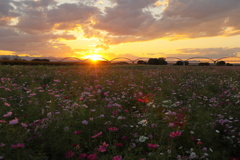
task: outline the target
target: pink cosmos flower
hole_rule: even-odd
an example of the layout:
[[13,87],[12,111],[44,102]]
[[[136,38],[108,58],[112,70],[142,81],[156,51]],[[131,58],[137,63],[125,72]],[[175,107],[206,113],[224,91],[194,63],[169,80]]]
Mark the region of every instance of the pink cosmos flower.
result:
[[182,133],[183,132],[177,131],[176,132],[172,132],[170,133],[170,137],[172,137],[172,138],[180,136]]
[[4,147],[6,145],[4,143],[0,143],[0,147]]
[[10,105],[10,104],[5,102],[4,105],[9,107]]
[[25,144],[17,143],[19,144],[15,144],[15,146],[13,143],[12,148],[24,148],[25,146]]
[[72,151],[67,151],[65,155],[66,158],[70,158],[74,156],[76,154]]
[[112,160],[123,160],[122,156],[114,156]]
[[101,152],[106,152],[107,150],[106,149],[109,145],[105,142],[104,141],[102,145],[99,145],[99,148],[97,150]]
[[97,158],[98,158],[96,154],[91,154],[87,156],[87,160],[97,160]]
[[91,138],[95,138],[101,135],[103,133],[101,132],[100,132],[95,135],[91,136]]
[[19,118],[15,117],[16,118],[10,121],[9,122],[10,125],[14,125],[18,123],[18,119]]
[[123,136],[121,139],[122,141],[123,139],[123,141],[128,139],[128,137],[127,136]]
[[74,131],[73,134],[76,135],[80,134],[81,132],[79,129],[78,131]]
[[87,156],[87,154],[85,153],[81,154],[80,154],[78,158],[81,159],[85,159]]
[[200,141],[197,142],[198,146],[199,145],[203,143]]
[[12,114],[12,112],[8,112],[8,113],[3,115],[3,117],[10,117]]
[[148,98],[143,98],[145,99],[137,99],[138,102],[146,103],[149,102]]
[[206,151],[209,150],[205,147],[204,146],[202,150],[204,151]]
[[21,123],[21,126],[25,128],[28,126],[27,124],[23,123]]
[[115,127],[111,127],[107,129],[110,131],[118,131],[119,129]]
[[149,143],[148,143],[148,147],[151,148],[156,148],[160,145]]
[[168,127],[174,127],[174,123],[169,123]]
[[87,125],[88,123],[88,121],[87,120],[84,120],[83,119],[82,124]]
[[118,110],[114,110],[112,113],[112,115],[116,116],[117,114],[118,116]]
[[153,128],[157,127],[157,124],[151,124],[152,129]]
[[6,123],[6,121],[4,120],[0,120],[0,123]]
[[121,143],[114,144],[118,147],[122,147],[124,145],[122,143]]

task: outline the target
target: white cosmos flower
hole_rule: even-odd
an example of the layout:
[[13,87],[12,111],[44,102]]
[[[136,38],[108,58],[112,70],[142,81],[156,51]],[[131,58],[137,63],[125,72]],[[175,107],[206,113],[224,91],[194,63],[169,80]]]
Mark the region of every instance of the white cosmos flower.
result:
[[139,138],[139,142],[145,142],[148,138],[149,137],[141,136]]
[[146,119],[143,120],[141,120],[141,121],[137,123],[140,124],[143,126],[147,126],[148,123]]
[[190,157],[188,158],[193,159],[197,158],[197,156],[195,152],[191,152]]

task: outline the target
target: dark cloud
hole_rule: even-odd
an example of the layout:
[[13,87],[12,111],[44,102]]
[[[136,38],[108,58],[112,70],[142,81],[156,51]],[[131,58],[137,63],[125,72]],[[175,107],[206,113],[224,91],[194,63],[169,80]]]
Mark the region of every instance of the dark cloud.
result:
[[[99,10],[95,7],[87,6],[80,3],[78,4],[71,4],[65,3],[60,5],[56,5],[53,1],[54,0],[43,0],[41,1],[40,1],[29,3],[26,2],[25,9],[21,16],[19,18],[19,22],[16,27],[21,29],[26,32],[30,33],[31,32],[35,33],[36,32],[50,32],[50,31],[58,29],[63,30],[70,30],[80,26],[83,24],[86,25],[86,24],[91,22],[91,18],[98,13],[99,13]],[[49,5],[52,6],[51,10],[45,7]],[[52,5],[55,4],[55,6]]]
[[10,37],[16,37],[20,35],[14,30],[6,27],[1,27],[0,30],[0,39],[4,39]]
[[128,1],[124,0],[116,0],[117,5],[115,7],[106,9],[106,15],[99,17],[99,22],[94,26],[98,29],[104,30],[108,32],[108,38],[110,37],[111,41],[108,39],[108,43],[116,44],[125,42],[142,41],[150,40],[160,38],[168,38],[172,40],[187,38],[212,37],[215,36],[229,36],[239,34],[240,22],[239,18],[240,12],[240,1],[238,0],[169,0],[166,8],[161,15],[161,19],[155,19],[151,12],[144,12],[144,8],[149,7],[156,1],[141,0],[138,5],[134,6],[134,1],[136,4],[136,0],[132,0]]
[[137,0],[139,1],[133,0],[116,0],[117,5],[115,7],[111,8],[106,8],[105,11],[106,14],[98,17],[98,22],[94,27],[94,28],[102,30],[109,32],[109,35],[113,35],[113,39],[114,37],[122,41],[125,39],[131,40],[133,35],[133,37],[137,36],[141,33],[145,32],[145,30],[149,28],[153,23],[154,25],[155,20],[150,12],[143,11],[143,8],[147,7],[152,4],[156,2],[156,0]]
[[4,0],[0,1],[0,26],[5,26],[9,24],[11,22],[12,18],[17,17],[18,15],[14,10],[14,8],[11,3],[13,1],[9,0]]
[[30,0],[26,0],[22,2],[30,8],[36,8],[34,9],[39,8],[43,8],[47,7],[51,5],[56,5],[56,1],[54,0],[40,0],[36,1]]
[[[16,54],[20,54],[41,55],[45,55],[43,56],[52,55],[56,56],[58,55],[71,53],[72,49],[69,47],[65,45],[58,42],[56,40],[61,39],[72,40],[76,38],[72,35],[64,34],[27,34],[23,34],[14,30],[15,29],[4,28],[0,28],[0,46],[1,50],[6,50],[15,52]],[[56,42],[53,41],[55,40]]]
[[46,15],[46,13],[44,11],[32,9],[29,9],[25,11],[24,16],[23,14],[20,18],[19,16],[19,23],[15,26],[19,29],[20,29],[25,32],[29,33],[36,34],[40,32],[51,32],[53,28],[53,25],[49,23],[48,22]]
[[240,0],[210,0],[212,1],[206,0],[186,0],[182,1],[178,0],[170,0],[167,8],[163,14],[163,18],[159,20],[159,24],[158,24],[160,31],[164,33],[170,33],[166,36],[173,35],[183,35],[189,38],[208,37],[213,36],[226,35],[225,31],[229,26],[234,28],[240,25],[233,25],[236,23],[231,23],[236,20],[234,19],[238,13],[239,15],[240,7]]
[[[76,25],[72,27],[74,28],[78,25],[79,25],[87,23],[90,23],[91,18],[95,15],[99,13],[99,11],[98,9],[94,7],[86,6],[80,3],[81,4],[63,4],[53,9],[48,11],[47,14],[48,19],[49,23],[56,24],[66,24],[64,25],[71,23]],[[72,26],[71,24],[70,26]],[[69,29],[68,27],[67,29]],[[72,29],[71,27],[70,29]]]

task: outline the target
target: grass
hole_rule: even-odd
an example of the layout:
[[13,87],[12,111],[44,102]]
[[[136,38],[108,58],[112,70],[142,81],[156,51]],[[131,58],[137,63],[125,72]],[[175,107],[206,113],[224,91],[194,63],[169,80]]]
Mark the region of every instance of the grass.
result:
[[238,67],[206,67],[184,66],[180,67],[174,66],[141,66],[137,65],[103,66],[91,65],[93,66],[0,66],[0,75],[1,79],[0,86],[0,159],[58,160],[63,159],[71,159],[136,160],[145,159],[149,160],[164,159],[220,159],[224,160],[240,158],[240,125],[239,121],[240,91],[240,71]]

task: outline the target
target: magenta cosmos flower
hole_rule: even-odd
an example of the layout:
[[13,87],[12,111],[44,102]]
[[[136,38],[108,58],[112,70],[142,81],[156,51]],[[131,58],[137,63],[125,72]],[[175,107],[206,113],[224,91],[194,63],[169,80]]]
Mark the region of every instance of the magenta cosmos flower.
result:
[[74,131],[73,134],[76,135],[80,134],[81,132],[79,129],[78,131]]
[[112,160],[123,160],[122,156],[114,156]]
[[24,148],[25,146],[25,144],[17,143],[19,144],[14,144],[13,143],[12,148]]
[[119,129],[115,127],[111,127],[107,129],[110,131],[118,131]]
[[148,146],[149,148],[153,148],[153,149],[158,147],[160,145],[149,143],[148,142]]
[[65,155],[66,158],[70,158],[74,156],[76,154],[72,151],[67,151]]
[[91,154],[87,156],[87,160],[97,160],[97,158],[98,158],[96,154]]
[[109,145],[104,141],[102,145],[99,145],[99,148],[97,150],[100,152],[106,152],[108,150],[106,149]]
[[183,132],[177,131],[175,132],[171,132],[169,136],[173,138],[176,137],[180,136],[182,133]]

